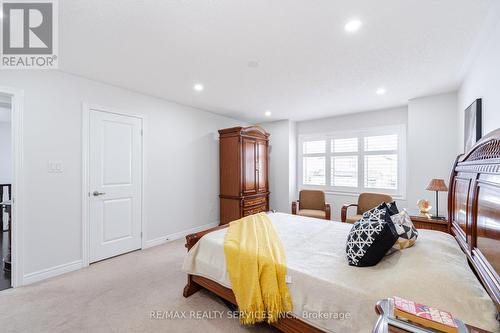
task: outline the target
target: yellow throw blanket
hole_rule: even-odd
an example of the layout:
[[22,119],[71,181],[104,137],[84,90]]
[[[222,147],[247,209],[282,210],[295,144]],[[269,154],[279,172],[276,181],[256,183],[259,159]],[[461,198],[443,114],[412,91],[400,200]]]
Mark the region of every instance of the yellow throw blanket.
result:
[[224,249],[228,273],[240,312],[240,323],[245,324],[252,324],[266,320],[270,323],[276,322],[281,314],[292,310],[292,301],[286,283],[286,266],[283,246],[268,216],[264,213],[258,213],[230,223],[224,242]]

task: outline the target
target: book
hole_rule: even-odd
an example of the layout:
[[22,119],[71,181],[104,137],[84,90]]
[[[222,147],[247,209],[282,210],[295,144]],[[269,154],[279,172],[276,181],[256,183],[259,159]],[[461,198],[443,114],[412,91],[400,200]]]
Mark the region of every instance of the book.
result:
[[451,313],[419,303],[408,300],[395,296],[394,295],[393,300],[394,317],[404,319],[409,321],[441,332],[450,333],[455,333],[459,332],[457,324]]

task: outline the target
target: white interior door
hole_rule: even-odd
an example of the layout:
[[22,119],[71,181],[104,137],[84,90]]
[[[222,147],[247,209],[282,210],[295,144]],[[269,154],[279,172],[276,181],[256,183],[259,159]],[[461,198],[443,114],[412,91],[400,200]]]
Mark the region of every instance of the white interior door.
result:
[[94,262],[141,248],[142,184],[142,119],[135,117],[94,110],[90,110],[89,172],[90,200],[89,248],[90,262]]

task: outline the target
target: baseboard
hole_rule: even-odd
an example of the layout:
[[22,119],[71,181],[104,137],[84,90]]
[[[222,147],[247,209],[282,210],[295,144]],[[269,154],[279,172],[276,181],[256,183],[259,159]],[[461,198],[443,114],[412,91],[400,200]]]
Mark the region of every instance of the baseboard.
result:
[[197,227],[185,230],[175,233],[160,237],[150,240],[145,241],[143,249],[145,249],[160,245],[176,240],[183,238],[188,235],[194,233],[208,229],[219,225],[219,221],[207,224]]
[[[70,272],[83,268],[83,260],[78,260],[76,261],[56,266],[46,269],[24,275],[21,285],[27,285],[53,277]],[[207,224],[175,233],[153,239],[145,242],[143,249],[149,248],[170,242],[184,237],[189,234],[194,233],[217,226],[220,223],[217,221],[212,223]]]
[[82,259],[76,261],[56,266],[46,269],[24,275],[22,285],[26,285],[30,284],[53,277],[73,271],[77,270],[83,267]]

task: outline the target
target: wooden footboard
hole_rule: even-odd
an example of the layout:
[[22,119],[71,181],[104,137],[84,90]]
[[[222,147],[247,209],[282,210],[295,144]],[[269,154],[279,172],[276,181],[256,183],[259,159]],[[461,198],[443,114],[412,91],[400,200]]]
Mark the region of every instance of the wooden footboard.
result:
[[[183,296],[188,297],[194,294],[202,288],[208,290],[227,301],[235,305],[236,305],[236,300],[233,291],[210,279],[195,275],[188,274],[187,283],[183,291]],[[278,322],[271,324],[279,330],[286,333],[325,333],[325,331],[319,329],[301,320],[290,315],[285,318],[281,318]],[[228,224],[216,227],[186,236],[186,243],[185,245],[188,250],[192,248],[205,234],[228,227]]]
[[228,224],[224,225],[223,225],[215,227],[202,231],[196,233],[190,234],[186,236],[186,242],[185,246],[188,250],[189,251],[204,235],[214,231],[226,228],[230,225]]
[[[220,229],[227,228],[230,224],[226,224],[195,233],[187,235],[186,238],[186,242],[185,246],[188,251],[206,234]],[[196,276],[188,274],[186,287],[184,287],[183,294],[184,297],[188,297],[200,290],[201,286],[195,281],[194,282]]]

